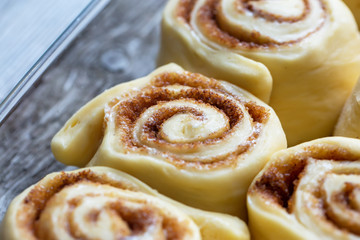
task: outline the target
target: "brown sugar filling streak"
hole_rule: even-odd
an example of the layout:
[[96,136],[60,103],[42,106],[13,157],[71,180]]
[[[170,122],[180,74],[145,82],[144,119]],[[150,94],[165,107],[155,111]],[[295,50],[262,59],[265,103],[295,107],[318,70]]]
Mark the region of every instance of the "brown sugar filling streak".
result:
[[255,184],[255,191],[259,191],[287,210],[289,212],[291,212],[291,201],[293,194],[296,190],[297,185],[307,164],[308,159],[341,161],[354,161],[359,160],[358,158],[345,149],[329,145],[330,146],[326,146],[315,145],[310,147],[305,148],[304,151],[299,154],[295,154],[287,157],[288,160],[278,165],[276,161],[272,164]]
[[[317,0],[320,2],[322,10],[321,21],[315,29],[296,39],[283,42],[279,42],[269,37],[264,37],[260,38],[261,33],[254,30],[250,33],[240,27],[233,31],[237,31],[237,36],[232,35],[231,33],[222,28],[219,22],[218,14],[221,10],[220,3],[221,0],[207,0],[204,5],[200,7],[196,17],[204,34],[211,40],[229,48],[251,49],[264,48],[272,48],[294,44],[300,42],[321,29],[325,23],[328,11],[326,5],[323,0]],[[303,0],[304,10],[300,15],[292,17],[286,17],[278,15],[258,9],[248,2],[251,0],[239,0],[235,2],[235,7],[241,15],[245,11],[251,12],[254,18],[261,18],[269,22],[286,23],[295,23],[305,19],[310,13],[310,5],[308,0]],[[176,15],[178,17],[191,27],[191,15],[197,0],[181,0],[178,4]]]
[[[16,215],[18,226],[33,235],[34,239],[39,239],[39,234],[38,232],[40,228],[38,221],[40,218],[42,212],[46,207],[47,202],[57,193],[61,191],[65,187],[84,182],[88,182],[107,185],[124,190],[137,191],[136,187],[116,181],[108,177],[104,174],[99,174],[95,173],[90,170],[84,170],[76,173],[68,173],[62,172],[46,183],[46,185],[37,185],[28,193]],[[116,202],[110,204],[110,208],[114,210],[127,224],[130,230],[131,230],[130,235],[135,235],[145,231],[147,226],[151,225],[155,220],[154,214],[156,214],[151,208],[150,206],[146,206],[146,201],[140,211],[129,209],[123,205],[121,201],[116,200]],[[162,226],[168,237],[173,237],[170,239],[182,239],[183,234],[186,232],[186,227],[181,225],[177,220],[170,217],[162,216]],[[81,237],[81,239],[86,239],[86,236],[79,236],[80,233],[69,223],[67,230],[70,235],[76,237]],[[99,214],[99,212],[89,211],[89,221],[96,221]],[[69,203],[75,208],[81,201],[81,199],[74,199]],[[70,218],[71,213],[64,213]]]
[[[269,113],[265,108],[250,101],[247,102],[225,91],[218,82],[213,79],[206,78],[198,74],[188,73],[183,74],[173,73],[164,73],[155,77],[149,88],[144,89],[137,95],[121,102],[121,104],[115,104],[111,110],[116,114],[115,121],[116,128],[122,131],[120,142],[130,149],[147,151],[148,153],[156,151],[163,156],[165,155],[167,160],[178,167],[210,168],[217,168],[223,166],[230,166],[236,164],[236,157],[245,152],[249,151],[251,147],[255,145],[264,125],[269,117]],[[237,104],[241,102],[251,117],[253,123],[251,136],[234,151],[220,157],[214,157],[205,162],[195,160],[190,162],[180,159],[170,152],[163,152],[148,147],[133,139],[133,131],[136,121],[145,110],[152,106],[166,102],[179,99],[186,100],[193,102],[197,102],[208,105],[222,111],[227,117],[229,121],[230,129],[220,136],[190,143],[171,143],[162,138],[159,133],[161,125],[168,119],[178,113],[190,113],[196,118],[202,118],[204,117],[199,110],[188,107],[166,107],[155,113],[145,123],[142,131],[147,140],[157,144],[158,145],[176,147],[182,149],[196,149],[198,146],[215,144],[222,141],[235,132],[234,128],[244,116],[244,114]],[[170,85],[178,85],[190,87],[175,92],[163,87]]]
[[[354,155],[346,149],[335,146],[327,145],[314,145],[303,149],[304,151],[292,155],[286,156],[286,161],[279,162],[275,161],[273,163],[262,175],[255,183],[254,187],[249,190],[249,194],[260,193],[265,198],[270,200],[285,209],[288,213],[292,213],[293,211],[294,194],[301,178],[305,174],[304,170],[307,164],[309,159],[314,159],[319,161],[323,160],[342,161],[359,161],[358,156]],[[339,222],[336,216],[333,216],[326,205],[325,196],[321,193],[322,189],[315,189],[314,191],[315,197],[319,199],[320,206],[324,211],[324,216],[332,223],[339,228],[353,233],[359,235],[359,231],[348,227],[348,225]],[[341,202],[351,209],[352,207],[348,200],[351,193],[356,187],[349,183],[344,192],[335,195],[337,202]]]
[[258,9],[249,3],[250,2],[254,0],[243,0],[241,1],[236,1],[235,3],[237,7],[236,7],[240,12],[242,9],[246,9],[249,11],[253,13],[254,17],[262,18],[268,20],[266,21],[275,22],[287,22],[292,23],[303,20],[304,19],[308,16],[310,11],[310,7],[309,0],[302,0],[304,7],[304,11],[298,16],[290,17],[286,17],[274,14]]
[[[332,195],[332,201],[335,202],[342,204],[343,206],[347,206],[349,210],[356,212],[360,211],[354,204],[357,200],[355,196],[353,195],[355,190],[360,190],[360,186],[349,182],[345,183],[345,187],[343,191],[336,194]],[[360,233],[359,222],[356,222],[357,217],[355,215],[353,219],[349,221],[341,221],[332,210],[331,206],[327,206],[327,204],[325,204],[325,208],[327,208],[327,218],[332,220],[339,228],[350,231],[356,235],[360,235]]]

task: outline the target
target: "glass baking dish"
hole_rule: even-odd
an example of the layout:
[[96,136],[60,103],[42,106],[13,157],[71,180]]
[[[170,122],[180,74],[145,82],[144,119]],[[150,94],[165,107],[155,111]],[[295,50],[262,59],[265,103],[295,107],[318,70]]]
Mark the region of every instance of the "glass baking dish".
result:
[[2,29],[0,33],[0,75],[0,126],[14,109],[21,100],[25,94],[35,83],[46,69],[66,47],[81,31],[107,4],[110,0],[87,0],[65,1],[29,0],[30,1],[9,0],[0,2],[0,25]]

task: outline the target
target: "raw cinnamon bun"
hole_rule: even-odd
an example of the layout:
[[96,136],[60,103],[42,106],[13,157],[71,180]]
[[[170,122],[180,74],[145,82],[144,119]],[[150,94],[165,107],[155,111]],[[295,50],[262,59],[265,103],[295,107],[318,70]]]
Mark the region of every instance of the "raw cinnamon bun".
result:
[[[266,101],[270,97],[269,105],[273,107],[281,121],[288,140],[289,145],[331,135],[338,116],[344,103],[360,74],[360,39],[356,24],[348,8],[340,0],[289,0],[285,1],[261,0],[170,0],[165,8],[162,25],[162,40],[159,55],[159,64],[170,62],[178,63],[187,69],[234,83]],[[264,65],[268,68],[272,76],[272,82],[266,78],[260,78],[254,72],[261,73]],[[244,71],[244,66],[251,70]],[[243,77],[246,73],[251,77]]]
[[229,83],[209,78],[199,74],[187,72],[175,64],[171,64],[158,69],[147,77],[116,86],[97,97],[77,112],[53,138],[52,149],[56,159],[66,164],[81,166],[86,165],[102,165],[116,168],[131,174],[168,196],[192,206],[207,210],[217,211],[246,217],[246,192],[253,178],[261,169],[273,153],[286,147],[286,139],[277,116],[271,108],[247,92]]
[[237,218],[227,215],[207,212],[188,207],[165,197],[161,195],[143,183],[132,177],[119,171],[103,167],[94,167],[70,172],[62,172],[50,174],[40,181],[27,189],[13,200],[2,223],[1,239],[5,240],[12,239],[30,240],[43,239],[158,239],[195,239],[250,239],[246,225]]
[[341,113],[335,128],[334,135],[341,136],[357,138],[360,138],[360,80],[359,80],[352,93],[348,99]]
[[360,140],[341,137],[328,137],[304,143],[288,149],[280,151],[274,155],[266,166],[255,179],[249,189],[248,197],[249,225],[252,239],[268,240],[275,239],[360,239]]

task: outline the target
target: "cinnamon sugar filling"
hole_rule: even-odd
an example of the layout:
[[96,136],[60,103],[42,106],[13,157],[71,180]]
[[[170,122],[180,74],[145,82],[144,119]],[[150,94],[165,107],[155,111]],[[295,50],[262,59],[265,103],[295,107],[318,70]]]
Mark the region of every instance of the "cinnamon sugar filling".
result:
[[[340,192],[331,196],[333,202],[336,202],[341,204],[349,209],[354,212],[359,212],[360,210],[353,204],[356,200],[353,195],[354,191],[355,190],[359,190],[360,186],[352,183],[345,183],[345,187],[342,192]],[[332,211],[331,206],[326,205],[325,203],[326,213],[326,217],[333,222],[342,229],[351,232],[356,235],[360,235],[360,227],[359,229],[360,222],[358,221],[356,216],[354,216],[346,221],[342,219],[338,219],[337,214]]]
[[[308,159],[341,161],[354,161],[359,160],[357,156],[354,155],[346,149],[340,147],[322,144],[320,145],[315,145],[304,148],[304,151],[292,155],[286,156],[287,161],[275,161],[263,174],[255,183],[254,188],[250,189],[249,195],[256,192],[261,194],[266,198],[271,200],[285,209],[291,214],[293,205],[292,202],[294,192],[295,192],[304,170],[307,164]],[[320,197],[320,188],[314,192]]]
[[[38,222],[42,212],[46,207],[47,202],[58,192],[64,188],[71,185],[83,182],[89,182],[108,185],[125,190],[137,191],[137,189],[133,186],[119,182],[109,178],[104,174],[97,174],[89,170],[85,170],[75,173],[68,173],[62,172],[43,185],[38,184],[28,193],[16,215],[17,221],[20,228],[24,229],[33,235],[34,239],[39,239],[38,229],[40,229]],[[156,221],[161,221],[160,223],[168,239],[182,239],[187,230],[185,226],[178,222],[175,218],[163,216],[160,218],[156,216],[156,210],[152,209],[146,202],[143,202],[144,206],[140,209],[129,209],[119,201],[110,203],[109,207],[126,222],[128,230],[123,233],[126,235],[133,236],[143,232]],[[87,237],[79,233],[72,224],[68,224],[67,232],[72,236],[83,239]],[[100,212],[96,210],[90,210],[88,216],[89,222],[96,222]],[[81,199],[76,198],[71,200],[69,203],[74,209],[81,203]],[[73,222],[70,218],[71,212],[69,213],[63,213],[68,215],[68,222]]]
[[[224,157],[212,159],[206,163],[196,159],[190,163],[178,158],[169,152],[160,154],[167,155],[167,160],[179,167],[191,166],[196,168],[228,166],[234,164],[235,157],[247,151],[253,146],[269,116],[269,112],[264,107],[257,105],[253,102],[249,101],[248,102],[225,91],[216,80],[202,77],[201,75],[188,73],[184,74],[172,73],[163,73],[155,77],[149,87],[142,90],[139,94],[124,100],[119,99],[120,104],[114,104],[110,111],[115,112],[115,122],[116,128],[122,132],[120,141],[128,148],[133,150],[150,151],[148,147],[141,144],[137,141],[133,139],[133,130],[137,120],[144,111],[153,106],[167,102],[181,99],[208,105],[221,111],[225,114],[229,121],[230,129],[218,137],[210,138],[203,141],[199,141],[188,143],[171,143],[163,139],[159,133],[162,125],[166,120],[179,113],[188,113],[199,119],[204,117],[201,111],[187,107],[164,107],[157,111],[145,123],[143,127],[143,132],[148,141],[151,141],[161,145],[167,145],[184,149],[191,149],[201,145],[207,145],[214,144],[224,139],[234,131],[234,127],[244,116],[243,110],[238,106],[239,102],[244,105],[252,119],[252,133],[247,142],[243,144],[234,152],[230,152]],[[171,85],[187,86],[192,88],[185,88],[178,91],[173,91],[164,87]],[[228,98],[225,96],[232,96]]]
[[[263,49],[289,45],[298,43],[321,29],[325,23],[328,12],[326,5],[323,0],[319,0],[322,9],[321,22],[314,30],[309,32],[298,38],[289,41],[279,42],[270,37],[262,36],[260,32],[253,30],[250,32],[239,27],[236,31],[235,35],[221,27],[219,13],[221,11],[220,0],[207,0],[203,6],[202,5],[196,15],[197,20],[204,35],[214,42],[229,48],[256,49],[261,48]],[[295,23],[303,20],[311,13],[310,5],[308,0],[303,0],[304,10],[300,15],[291,17],[280,16],[257,8],[250,4],[251,0],[237,0],[234,7],[238,10],[239,14],[243,14],[246,11],[251,12],[254,18],[260,18],[270,22],[285,23]],[[176,16],[183,20],[187,24],[191,27],[191,22],[192,12],[196,3],[196,0],[180,0],[178,6]]]

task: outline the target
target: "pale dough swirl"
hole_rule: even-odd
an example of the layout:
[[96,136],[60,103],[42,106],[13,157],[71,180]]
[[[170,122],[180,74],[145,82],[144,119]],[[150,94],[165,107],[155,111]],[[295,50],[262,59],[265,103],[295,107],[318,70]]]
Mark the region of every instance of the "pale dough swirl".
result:
[[2,240],[15,239],[27,240],[46,239],[125,239],[170,239],[176,240],[187,239],[240,239],[250,239],[246,225],[237,218],[226,215],[207,212],[194,209],[171,200],[161,195],[136,179],[119,171],[103,167],[94,167],[70,172],[62,172],[50,174],[40,181],[26,190],[16,198],[12,202],[3,221],[0,236]]
[[[279,117],[287,137],[289,146],[310,140],[331,135],[338,116],[344,103],[360,74],[360,36],[355,22],[349,9],[340,0],[181,0],[170,0],[165,8],[162,23],[162,37],[158,60],[159,64],[175,62],[190,70],[233,83],[247,90],[263,100],[273,107]],[[272,77],[271,79],[266,72],[267,67]]]
[[249,189],[248,198],[249,223],[252,239],[304,239],[360,239],[360,140],[341,137],[328,137],[307,142],[288,149],[280,151],[274,155],[268,164],[256,178]]
[[253,178],[261,169],[273,153],[286,147],[285,136],[277,117],[271,108],[247,92],[231,84],[206,77],[202,75],[188,72],[173,64],[162,67],[144,78],[116,86],[97,97],[77,112],[56,135],[52,142],[52,149],[56,159],[66,164],[82,166],[86,164],[110,166],[128,172],[163,193],[177,200],[198,208],[232,214],[246,218],[245,198],[247,189]]

